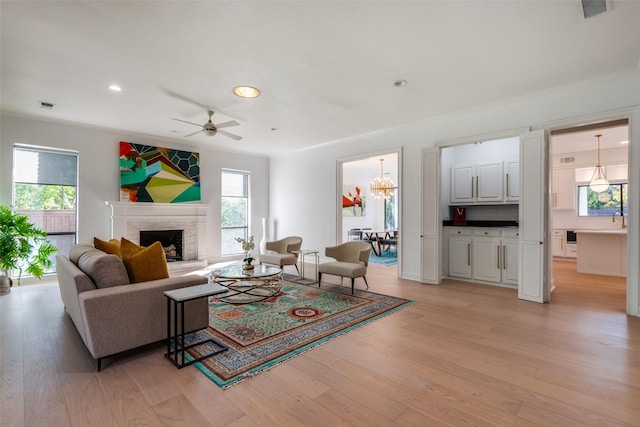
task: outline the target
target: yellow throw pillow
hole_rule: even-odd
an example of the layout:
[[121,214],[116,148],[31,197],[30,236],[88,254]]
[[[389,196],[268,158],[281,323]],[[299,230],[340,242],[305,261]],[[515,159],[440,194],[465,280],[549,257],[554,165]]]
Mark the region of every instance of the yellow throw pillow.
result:
[[121,253],[120,248],[121,242],[116,239],[111,239],[107,242],[100,239],[94,236],[94,247],[108,254],[113,254],[121,258]]
[[165,253],[163,248],[160,242],[156,242],[148,247],[142,247],[122,237],[120,247],[122,259],[128,273],[131,283],[145,282],[152,280],[167,278],[169,277]]

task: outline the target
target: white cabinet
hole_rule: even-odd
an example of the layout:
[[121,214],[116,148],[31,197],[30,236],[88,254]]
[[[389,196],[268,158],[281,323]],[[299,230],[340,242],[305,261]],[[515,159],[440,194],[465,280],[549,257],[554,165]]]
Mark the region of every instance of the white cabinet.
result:
[[551,240],[552,238],[552,257],[577,258],[577,246],[574,241],[573,243],[566,242],[566,230],[556,229],[552,231]]
[[454,277],[467,278],[471,278],[471,238],[469,230],[451,229],[449,234],[448,243],[449,247],[448,254],[448,266],[449,276]]
[[574,169],[554,169],[552,175],[552,207],[555,209],[569,210],[574,209],[575,191],[575,174]]
[[501,241],[499,237],[474,237],[472,251],[473,255],[472,260],[472,278],[477,280],[500,283],[501,279],[501,270],[500,263],[502,255],[501,252]]
[[448,248],[448,276],[453,277],[476,280],[482,282],[508,284],[517,286],[519,266],[518,255],[519,248],[518,243],[519,234],[518,230],[503,230],[499,228],[453,228],[449,229]]
[[518,240],[519,236],[519,232],[515,231],[504,231],[503,229],[501,242],[502,246],[502,258],[501,263],[502,273],[501,282],[507,284],[518,285],[519,269],[518,259],[519,251]]
[[553,230],[551,238],[552,244],[552,256],[557,257],[564,257],[565,249],[565,230]]
[[519,161],[505,161],[504,164],[504,198],[505,202],[518,202],[520,195],[520,176]]
[[500,161],[496,163],[486,163],[470,165],[462,165],[452,166],[451,171],[451,195],[450,199],[452,204],[468,204],[492,202],[503,202],[503,165]]
[[451,193],[450,197],[451,203],[456,204],[473,203],[475,200],[474,196],[475,170],[475,165],[461,165],[451,167],[451,181],[450,183]]

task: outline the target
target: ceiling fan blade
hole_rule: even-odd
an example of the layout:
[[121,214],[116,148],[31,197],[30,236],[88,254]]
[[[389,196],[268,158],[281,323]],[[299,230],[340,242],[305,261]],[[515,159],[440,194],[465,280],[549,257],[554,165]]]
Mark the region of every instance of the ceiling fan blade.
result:
[[211,107],[207,106],[187,97],[171,91],[169,90],[165,90],[165,93],[168,95],[183,101],[193,104],[202,108],[208,111],[213,109]]
[[241,124],[234,120],[230,120],[232,121],[229,121],[214,125],[219,129],[225,127],[238,126]]
[[189,137],[197,134],[203,132],[203,130],[199,130],[199,131],[194,132],[190,134],[183,136],[185,137]]
[[183,120],[175,118],[171,118],[174,120],[190,124],[200,127],[202,127],[202,124],[199,124]]
[[222,134],[222,135],[226,136],[235,140],[241,140],[242,138],[242,137],[225,131],[219,130],[218,129],[218,134]]

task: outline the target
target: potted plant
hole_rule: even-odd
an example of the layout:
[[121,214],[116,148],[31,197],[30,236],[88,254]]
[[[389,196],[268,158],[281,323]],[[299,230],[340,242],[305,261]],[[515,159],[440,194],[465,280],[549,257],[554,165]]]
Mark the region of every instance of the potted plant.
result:
[[242,244],[242,247],[245,252],[245,258],[243,259],[244,263],[242,267],[244,271],[245,270],[253,270],[254,268],[252,262],[254,258],[250,256],[250,251],[255,248],[254,236],[250,236],[249,241],[242,238],[236,238],[236,241]]
[[18,285],[20,285],[21,275],[25,272],[39,279],[51,265],[50,257],[58,249],[46,240],[47,234],[30,222],[26,215],[14,213],[9,207],[0,206],[0,294],[8,293],[12,284],[10,272],[17,271]]

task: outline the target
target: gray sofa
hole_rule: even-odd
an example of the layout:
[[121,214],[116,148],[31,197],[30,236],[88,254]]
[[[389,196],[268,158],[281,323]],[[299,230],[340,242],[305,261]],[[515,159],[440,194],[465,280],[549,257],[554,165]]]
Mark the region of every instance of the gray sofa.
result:
[[[58,281],[62,299],[66,309],[90,353],[97,360],[100,371],[102,359],[127,350],[166,339],[167,333],[167,305],[164,291],[207,283],[207,278],[199,275],[182,276],[131,284],[123,263],[118,257],[99,250],[88,244],[77,244],[72,247],[68,256],[56,255]],[[208,327],[208,300],[204,298],[185,303],[185,331],[192,331]]]

